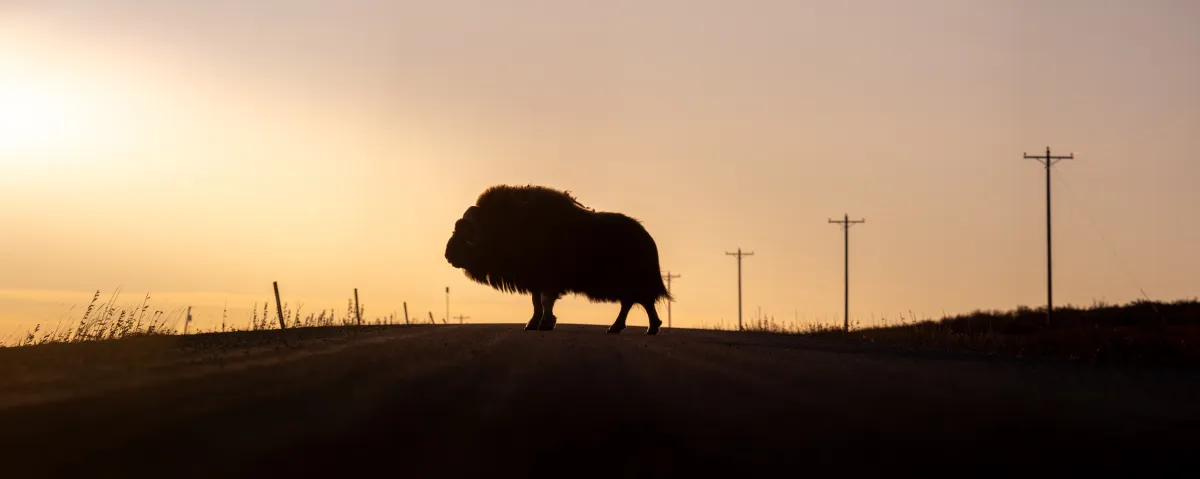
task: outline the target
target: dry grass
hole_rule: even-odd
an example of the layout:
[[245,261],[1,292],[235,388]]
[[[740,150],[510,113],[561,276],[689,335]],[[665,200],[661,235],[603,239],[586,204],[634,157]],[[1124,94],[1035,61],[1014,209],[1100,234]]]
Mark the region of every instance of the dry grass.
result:
[[[62,343],[73,343],[119,339],[129,337],[267,330],[280,329],[278,311],[272,307],[274,301],[263,301],[261,310],[255,307],[244,325],[240,326],[230,323],[227,309],[223,310],[220,326],[207,329],[191,327],[188,308],[178,308],[167,311],[152,308],[149,302],[151,297],[148,293],[139,304],[118,306],[117,300],[121,293],[119,289],[106,301],[100,304],[101,292],[97,290],[87,307],[76,319],[65,313],[53,327],[44,329],[40,323],[31,330],[12,334],[0,342],[0,347],[15,347]],[[301,316],[302,304],[294,309],[286,302],[282,303],[283,319],[286,329],[358,325],[352,297],[348,302],[346,312],[340,317],[333,308]],[[359,312],[363,319],[361,326],[396,324],[396,313],[381,317],[367,318],[364,305],[360,303]]]
[[902,317],[896,322],[884,320],[885,325],[862,328],[852,327],[850,333],[843,333],[840,325],[779,325],[772,322],[750,322],[746,330],[800,335],[843,341],[865,342],[928,350],[965,351],[1016,356],[1035,356],[1105,364],[1142,365],[1194,368],[1200,364],[1200,301],[1193,299],[1171,302],[1136,301],[1123,305],[1094,304],[1086,308],[1068,305],[1055,308],[1052,324],[1046,324],[1045,308],[1020,307],[1010,311],[977,311],[967,314],[934,319],[914,320],[915,316]]
[[[807,335],[841,331],[841,327],[833,324],[817,323],[805,323],[790,321],[778,321],[774,317],[769,316],[762,318],[745,321],[742,329],[746,331],[793,335]],[[727,326],[723,321],[711,326],[703,322],[699,329],[727,331],[734,331],[738,329],[735,323]]]

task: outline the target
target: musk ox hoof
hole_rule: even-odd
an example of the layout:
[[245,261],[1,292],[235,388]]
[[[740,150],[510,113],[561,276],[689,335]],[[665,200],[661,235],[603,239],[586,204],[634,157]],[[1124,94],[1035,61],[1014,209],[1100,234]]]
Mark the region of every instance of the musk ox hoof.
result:
[[626,326],[620,325],[622,326],[612,325],[607,331],[607,333],[616,334],[618,334],[622,332],[625,327]]
[[647,330],[645,334],[648,335],[655,335],[657,334],[659,330],[659,326],[652,326],[647,329]]
[[543,331],[548,331],[553,330],[556,324],[556,317],[551,316],[547,318],[542,318],[537,328],[538,330]]

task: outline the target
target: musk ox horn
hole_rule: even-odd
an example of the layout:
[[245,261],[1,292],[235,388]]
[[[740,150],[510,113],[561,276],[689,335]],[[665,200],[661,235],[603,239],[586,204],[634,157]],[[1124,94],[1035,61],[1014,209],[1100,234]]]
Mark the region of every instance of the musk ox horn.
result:
[[471,222],[476,222],[480,214],[480,210],[479,206],[471,205],[473,206],[468,207],[462,216],[462,219]]
[[476,228],[472,223],[465,219],[460,219],[455,222],[454,235],[460,237],[465,244],[473,246],[475,244]]
[[455,228],[464,238],[465,243],[472,246],[478,241],[478,233],[480,229],[479,222],[481,214],[479,207],[473,205],[466,210],[461,218],[455,223]]

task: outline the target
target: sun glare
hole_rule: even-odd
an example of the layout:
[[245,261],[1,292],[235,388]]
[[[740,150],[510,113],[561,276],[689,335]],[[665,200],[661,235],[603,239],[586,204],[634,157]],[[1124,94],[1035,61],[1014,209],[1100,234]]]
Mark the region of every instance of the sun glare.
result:
[[[72,102],[72,98],[68,95],[28,85],[23,85],[0,78],[0,152],[11,153],[36,153],[60,146],[68,139],[71,130],[78,127],[77,123],[81,116],[79,105]],[[10,155],[0,156],[0,162],[14,161],[20,158]]]
[[137,136],[130,133],[140,109],[123,92],[86,71],[71,72],[77,76],[69,79],[66,72],[21,70],[6,70],[0,65],[0,166],[15,167],[36,166],[52,160],[57,165],[67,162],[74,164],[88,163],[127,144]]

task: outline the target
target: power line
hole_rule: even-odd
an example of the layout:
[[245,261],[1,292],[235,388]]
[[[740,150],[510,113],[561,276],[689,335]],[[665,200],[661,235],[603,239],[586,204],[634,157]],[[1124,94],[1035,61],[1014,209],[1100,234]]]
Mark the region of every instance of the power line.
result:
[[848,332],[848,292],[849,288],[848,271],[849,242],[848,244],[849,228],[855,224],[865,223],[865,219],[857,220],[850,220],[848,214],[844,214],[844,220],[837,220],[829,219],[827,222],[841,225],[844,231],[844,332]]
[[[668,295],[671,291],[671,282],[672,278],[680,278],[682,275],[676,274],[672,275],[669,270],[663,276],[666,280],[666,284]],[[667,302],[668,322],[668,328],[670,329],[672,324],[671,315],[671,304],[672,300]]]
[[739,247],[736,253],[725,252],[726,255],[735,256],[737,257],[738,272],[738,328],[740,332],[743,328],[742,323],[742,276],[741,269],[742,258],[745,256],[753,256],[754,252],[743,253],[740,247]]
[[1044,165],[1046,173],[1046,232],[1047,236],[1046,240],[1047,280],[1047,305],[1046,316],[1047,326],[1049,326],[1051,321],[1053,305],[1052,257],[1052,224],[1051,219],[1052,215],[1051,204],[1051,171],[1053,165],[1062,160],[1067,160],[1074,159],[1073,153],[1067,156],[1051,156],[1050,147],[1047,146],[1045,156],[1032,156],[1024,153],[1024,159],[1035,159]]
[[[1133,273],[1131,269],[1121,256],[1117,254],[1116,250],[1107,238],[1092,215],[1081,205],[1075,206],[1081,214],[1087,219],[1102,241],[1107,247],[1123,271],[1134,286],[1138,288],[1144,298],[1148,301],[1152,301],[1141,284]],[[1070,184],[1059,171],[1058,179],[1068,191],[1068,195],[1078,197]]]

